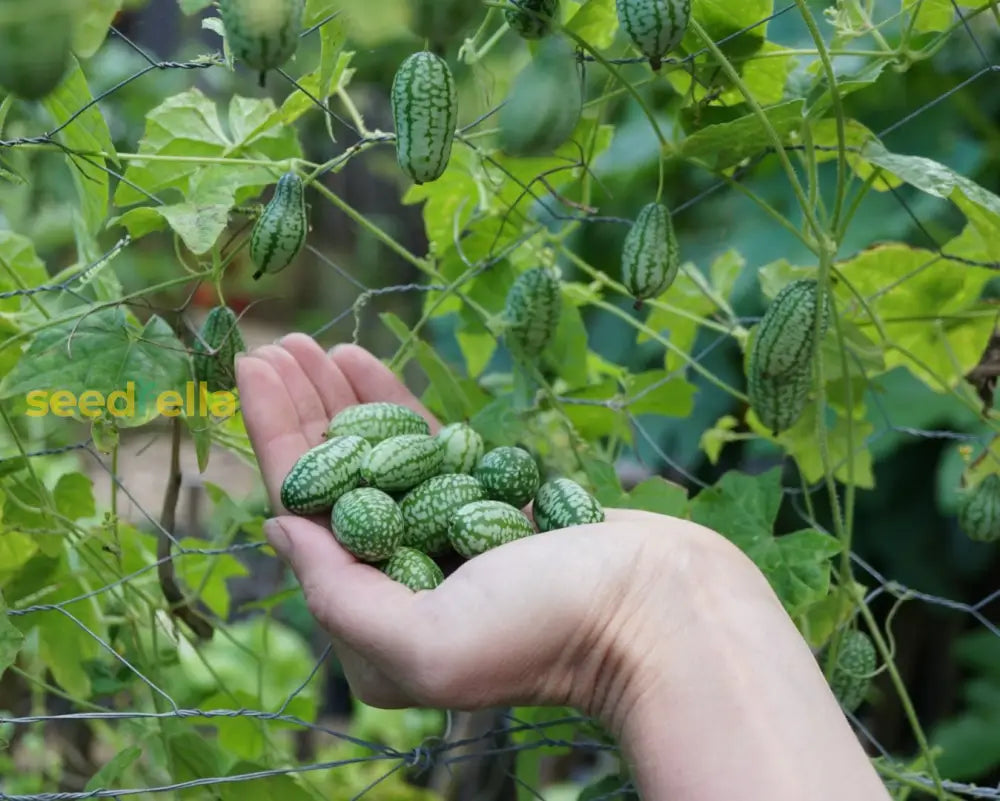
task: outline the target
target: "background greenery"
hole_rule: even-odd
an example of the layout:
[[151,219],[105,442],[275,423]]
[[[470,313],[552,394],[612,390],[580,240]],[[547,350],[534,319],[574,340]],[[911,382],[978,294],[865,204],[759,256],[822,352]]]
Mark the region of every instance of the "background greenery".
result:
[[[62,86],[42,103],[0,102],[0,588],[8,615],[0,617],[0,794],[22,797],[51,792],[338,798],[574,798],[591,783],[590,798],[627,793],[613,744],[571,710],[502,709],[475,716],[372,710],[351,699],[290,578],[274,563],[260,533],[267,511],[240,419],[189,419],[175,450],[170,425],[150,408],[124,428],[24,415],[28,388],[110,389],[141,372],[147,395],[183,380],[193,329],[220,297],[240,313],[247,340],[266,341],[292,329],[314,334],[323,346],[354,339],[388,360],[445,420],[471,418],[494,441],[521,440],[548,468],[577,475],[606,501],[692,517],[716,527],[755,557],[817,652],[846,624],[877,633],[883,667],[854,723],[897,797],[996,797],[1000,771],[1000,564],[995,546],[969,542],[953,519],[960,481],[996,469],[995,426],[962,376],[977,363],[994,325],[1000,224],[997,65],[1000,60],[1000,10],[994,2],[694,0],[695,19],[712,44],[690,30],[678,59],[654,75],[618,31],[611,0],[563,0],[562,23],[582,41],[588,104],[573,142],[546,159],[512,159],[494,151],[494,110],[531,54],[493,8],[470,1],[473,25],[449,38],[445,53],[460,85],[462,135],[447,173],[432,185],[409,187],[394,161],[387,93],[397,64],[419,47],[406,0],[309,1],[308,21],[324,25],[303,38],[296,60],[260,90],[251,71],[227,66],[207,2],[87,0],[75,44],[78,61]],[[807,273],[831,282],[840,323],[823,346],[824,384],[800,425],[770,438],[745,406],[743,368],[746,339],[768,300],[790,278]],[[519,420],[508,401],[509,359],[488,326],[515,274],[542,261],[561,266],[567,299],[540,406]],[[637,313],[616,282],[626,225],[660,187],[677,227],[685,269],[672,290]],[[311,175],[309,248],[285,272],[254,283],[244,244],[254,213],[289,166]],[[154,568],[165,529],[174,535],[175,577],[216,628],[208,644],[168,612]],[[172,476],[183,482],[183,515],[161,497]],[[249,465],[250,480],[226,479],[232,463]],[[289,80],[329,103],[326,113]]]

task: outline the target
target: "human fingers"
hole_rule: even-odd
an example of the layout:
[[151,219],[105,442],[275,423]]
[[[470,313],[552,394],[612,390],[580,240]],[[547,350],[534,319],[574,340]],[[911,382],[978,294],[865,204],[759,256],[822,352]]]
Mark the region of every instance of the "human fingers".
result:
[[344,344],[335,346],[330,352],[329,358],[336,364],[347,379],[356,395],[361,403],[385,401],[408,407],[425,418],[431,427],[431,432],[436,433],[440,427],[439,422],[416,397],[395,375],[390,369],[368,351],[355,345]]
[[244,423],[259,465],[272,508],[280,508],[280,487],[285,476],[300,456],[312,445],[301,425],[295,402],[289,393],[288,387],[271,362],[256,355],[243,355],[236,361],[236,374]]
[[312,383],[318,396],[324,405],[325,413],[328,420],[344,408],[359,403],[358,395],[336,361],[330,358],[313,338],[301,333],[295,333],[282,338],[280,342],[281,346],[292,355],[302,368],[304,374]]
[[298,424],[311,448],[322,441],[329,420],[323,398],[302,364],[292,352],[277,343],[258,348],[253,355],[269,364],[285,386],[287,395],[291,399]]

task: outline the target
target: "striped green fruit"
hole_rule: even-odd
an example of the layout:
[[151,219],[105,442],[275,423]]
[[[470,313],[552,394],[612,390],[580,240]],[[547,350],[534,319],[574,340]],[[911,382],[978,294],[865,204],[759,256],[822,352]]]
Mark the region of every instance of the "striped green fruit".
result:
[[583,90],[580,72],[571,46],[565,38],[551,36],[539,45],[531,61],[517,76],[510,92],[498,115],[499,143],[503,152],[516,157],[527,157],[548,155],[568,140],[575,130],[580,119],[582,108]]
[[415,591],[428,590],[434,589],[444,581],[444,575],[440,567],[428,556],[420,551],[409,547],[399,546],[381,569],[389,577]]
[[81,12],[77,0],[0,0],[0,88],[21,100],[39,100],[49,95],[61,82],[69,66],[75,17]]
[[813,358],[817,343],[817,321],[820,337],[827,331],[830,314],[829,303],[825,296],[820,303],[818,283],[812,279],[798,279],[789,283],[776,295],[755,331],[747,366],[748,392],[751,405],[764,425],[776,434],[792,425],[799,417],[806,406],[813,377]]
[[620,26],[628,35],[635,46],[649,60],[653,70],[658,70],[664,57],[681,43],[689,23],[691,15],[691,0],[616,0],[616,10]]
[[370,449],[369,443],[361,437],[347,436],[330,439],[311,449],[300,457],[284,479],[280,493],[281,503],[288,511],[298,514],[312,514],[328,511],[342,495],[358,486],[361,479],[361,465],[363,457]]
[[481,435],[470,426],[464,423],[453,423],[442,428],[437,435],[443,447],[444,452],[441,469],[442,473],[471,473],[484,452],[484,443]]
[[408,493],[399,504],[403,515],[405,528],[403,544],[420,550],[430,555],[440,554],[448,548],[448,527],[456,511],[466,504],[474,501],[486,499],[486,492],[478,480],[468,474],[441,474],[427,479]]
[[504,10],[505,19],[510,28],[523,38],[531,40],[543,38],[549,34],[553,27],[553,21],[559,11],[559,0],[509,0],[508,4]]
[[561,283],[559,277],[553,270],[537,266],[528,270],[518,276],[507,294],[503,314],[503,324],[507,346],[515,358],[524,361],[536,360],[549,345],[555,335],[562,309]]
[[389,402],[370,402],[347,407],[332,418],[326,432],[328,436],[356,435],[363,437],[374,445],[387,438],[407,434],[430,434],[430,426],[422,416],[408,407]]
[[576,482],[563,477],[554,479],[543,484],[536,493],[532,509],[533,517],[540,533],[573,526],[603,522],[605,518],[604,509],[597,499]]
[[278,180],[273,196],[256,222],[252,231],[250,245],[250,256],[257,269],[253,276],[255,281],[266,273],[276,273],[288,266],[301,250],[306,240],[308,225],[304,188],[301,178],[293,172],[287,172]]
[[458,115],[458,103],[456,86],[450,69],[444,60],[430,51],[420,51],[405,59],[395,74],[391,90],[391,106],[395,129],[397,160],[400,167],[415,183],[420,184],[437,180],[444,172],[450,159]]
[[992,472],[976,485],[966,489],[960,494],[958,508],[958,522],[963,532],[972,540],[978,542],[992,542],[1000,540],[1000,475]]
[[502,501],[518,508],[524,507],[534,496],[540,486],[540,474],[534,459],[525,449],[512,446],[500,446],[483,455],[473,473],[474,477],[481,483],[489,499]]
[[836,663],[833,667],[829,679],[830,686],[841,707],[850,712],[855,711],[864,700],[877,662],[876,650],[869,636],[864,632],[853,629],[845,632],[837,652]]
[[637,308],[647,299],[656,297],[668,289],[676,279],[680,265],[679,250],[670,212],[665,206],[659,203],[650,203],[643,207],[625,239],[622,252],[622,280],[628,290],[637,301]]
[[491,500],[473,501],[463,506],[455,512],[448,531],[449,541],[456,552],[466,558],[470,558],[502,545],[535,534],[534,529],[529,519],[518,509],[501,501]]
[[812,365],[808,365],[796,371],[779,377],[757,375],[751,366],[749,382],[749,395],[752,407],[763,425],[775,436],[793,426],[800,418],[808,404],[813,383]]
[[295,54],[302,31],[305,0],[219,0],[220,13],[229,47],[234,57],[260,73],[260,85],[264,86],[266,72],[282,66]]
[[403,535],[403,519],[397,503],[386,493],[374,487],[360,487],[349,491],[340,497],[334,505],[331,516],[331,523],[335,538],[341,545],[359,560],[373,563],[389,559],[399,546]]
[[373,446],[361,462],[361,477],[367,484],[389,492],[410,490],[440,472],[443,456],[443,448],[437,437],[421,434],[406,434],[388,438]]
[[196,382],[205,383],[209,392],[228,391],[236,387],[235,370],[235,354],[245,350],[245,344],[239,329],[237,316],[233,310],[223,305],[210,310],[200,329],[193,348],[193,359]]

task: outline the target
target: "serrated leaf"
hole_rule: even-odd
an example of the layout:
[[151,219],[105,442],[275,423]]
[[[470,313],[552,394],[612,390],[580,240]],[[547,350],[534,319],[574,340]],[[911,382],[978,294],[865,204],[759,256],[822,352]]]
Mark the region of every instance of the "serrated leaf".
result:
[[[771,138],[756,114],[749,114],[735,120],[707,126],[685,139],[679,149],[679,156],[697,161],[714,170],[721,170],[738,164],[744,159],[774,145]],[[793,131],[798,130],[803,123],[804,101],[794,100],[765,109],[766,117],[781,140],[785,141]]]
[[8,398],[34,391],[55,392],[62,391],[71,395],[69,413],[77,419],[90,422],[75,403],[85,392],[98,393],[105,401],[114,403],[116,420],[121,427],[138,426],[158,416],[157,397],[167,390],[182,391],[184,383],[190,378],[189,363],[185,349],[167,323],[154,314],[142,328],[119,307],[102,309],[79,320],[73,320],[45,329],[38,334],[17,366],[0,383],[0,397]]
[[[33,242],[28,238],[9,230],[0,230],[0,293],[6,294],[35,287],[45,283],[48,276],[45,266],[36,253]],[[18,311],[27,298],[15,296],[0,299],[0,311]]]
[[729,539],[749,556],[765,575],[790,615],[797,615],[826,596],[829,589],[832,556],[840,552],[840,544],[834,538],[812,529],[778,537],[774,537],[773,528],[782,500],[781,467],[756,476],[730,470],[714,485],[700,491],[690,504],[690,516],[693,521],[716,531]]
[[[83,219],[88,233],[95,234],[99,231],[107,215],[110,183],[108,172],[104,169],[105,157],[94,153],[103,153],[114,162],[118,159],[106,120],[97,105],[88,105],[92,100],[92,94],[78,62],[72,56],[70,69],[57,88],[42,100],[43,104],[61,129],[55,138],[69,149],[65,156],[80,202]],[[85,155],[73,155],[74,151]]]

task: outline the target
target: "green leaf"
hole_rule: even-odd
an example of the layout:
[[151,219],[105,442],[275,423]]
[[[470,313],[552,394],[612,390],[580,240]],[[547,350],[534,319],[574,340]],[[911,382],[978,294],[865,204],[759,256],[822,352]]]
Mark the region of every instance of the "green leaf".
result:
[[521,435],[523,427],[520,417],[514,409],[510,396],[506,395],[492,401],[479,410],[470,420],[470,425],[483,436],[485,442],[489,448],[507,444],[518,439]]
[[718,420],[712,428],[704,430],[700,438],[700,446],[711,464],[717,464],[720,454],[726,444],[742,439],[746,435],[735,433],[735,429],[739,427],[740,421],[731,415],[725,415]]
[[1000,197],[966,177],[935,161],[924,157],[895,154],[889,152],[879,141],[870,141],[863,147],[861,155],[871,163],[882,168],[904,181],[930,195],[951,200],[964,211],[971,205],[977,207],[991,216],[997,229],[1000,230]]
[[[44,264],[37,256],[33,242],[28,238],[8,230],[0,230],[0,293],[8,293],[38,286],[45,283],[48,277]],[[8,298],[0,298],[0,312],[17,312],[28,299],[14,295]]]
[[[255,778],[251,781],[225,782],[219,785],[219,796],[222,801],[273,801],[278,798],[284,801],[315,801],[315,796],[304,788],[292,775],[273,775]],[[252,775],[272,770],[270,765],[247,761],[239,761],[230,767],[226,775],[231,777],[235,776]]]
[[674,517],[683,517],[688,503],[687,490],[657,475],[640,483],[629,492],[625,504],[628,508],[642,510]]
[[190,379],[189,362],[184,347],[167,324],[154,314],[142,328],[119,307],[102,309],[79,320],[73,320],[42,330],[31,344],[22,360],[0,385],[0,397],[7,398],[33,391],[55,392],[62,391],[71,395],[68,413],[76,419],[90,421],[77,404],[85,392],[96,393],[106,406],[111,404],[119,426],[139,426],[158,416],[157,399],[160,393],[170,390],[182,392],[184,383]]
[[[177,783],[189,782],[194,780],[216,778],[224,773],[225,755],[213,742],[193,731],[180,731],[166,737],[168,759],[171,767],[171,780]],[[199,797],[204,791],[198,788],[183,792],[186,797]]]
[[191,15],[198,13],[211,5],[214,0],[178,0],[179,7],[184,14]]
[[142,756],[142,749],[135,746],[129,746],[118,753],[94,774],[84,787],[85,792],[110,789],[114,788],[128,768]]
[[835,538],[814,529],[806,529],[776,538],[761,540],[747,550],[748,554],[767,577],[770,583],[790,615],[797,615],[826,596],[829,590],[831,569],[829,559],[841,552],[841,545]]
[[706,30],[713,40],[717,41],[731,34],[735,33],[751,26],[757,26],[743,35],[749,37],[764,40],[767,30],[767,23],[756,25],[762,21],[770,18],[774,10],[773,0],[708,0],[693,0],[692,15]]
[[82,473],[65,473],[61,476],[53,492],[53,497],[60,514],[72,520],[78,520],[93,517],[96,513],[96,506],[93,493],[93,483],[90,477]]
[[417,346],[416,358],[427,376],[444,411],[447,421],[465,421],[472,415],[472,406],[457,378],[447,364],[436,351],[425,342],[420,341]]
[[911,11],[910,12],[914,32],[941,32],[946,31],[950,28],[955,15],[955,8],[953,0],[903,0],[903,8]]
[[[647,319],[647,327],[665,336],[681,352],[667,351],[664,364],[669,371],[686,366],[682,354],[690,354],[700,327],[699,318],[705,318],[717,309],[712,299],[712,290],[696,267],[690,264],[684,264],[673,285],[667,290],[653,307]],[[636,338],[640,343],[651,340],[651,336],[640,331]]]
[[85,0],[82,8],[78,9],[75,19],[75,25],[73,41],[73,50],[77,57],[84,59],[90,58],[100,47],[104,41],[107,34],[108,28],[115,16],[122,8],[123,0]]
[[[221,619],[228,619],[230,610],[229,580],[248,575],[247,568],[232,554],[207,554],[190,552],[175,556],[175,561],[177,576],[188,590]],[[186,538],[179,541],[179,549],[193,550],[206,548],[205,541],[192,538]]]
[[701,490],[690,505],[690,514],[693,521],[716,531],[729,539],[749,556],[765,575],[790,615],[798,615],[827,595],[830,582],[830,558],[840,552],[841,546],[836,539],[812,529],[778,537],[773,536],[773,526],[782,501],[781,468],[775,468],[761,475],[753,476],[734,471],[727,472],[714,486]]
[[[42,101],[48,111],[61,130],[57,136],[59,142],[71,151],[88,154],[78,156],[68,151],[66,158],[80,202],[83,219],[87,232],[93,235],[99,231],[107,215],[109,195],[109,175],[105,168],[106,158],[117,161],[117,154],[106,122],[99,108],[96,104],[81,112],[92,100],[90,88],[76,58],[71,60],[71,68],[59,86]],[[91,155],[104,152],[105,156]]]
[[587,363],[588,335],[578,307],[571,303],[563,302],[560,317],[554,338],[548,350],[548,354],[557,371],[558,375],[573,386],[585,384],[588,380]]
[[24,636],[20,630],[13,626],[7,613],[7,609],[2,593],[0,593],[0,677],[13,664],[23,644]]
[[619,25],[614,0],[584,0],[576,11],[570,16],[565,25],[568,31],[575,34],[595,48],[602,50],[608,48],[613,44]]
[[[708,126],[686,138],[679,148],[679,155],[683,158],[697,161],[712,170],[720,170],[737,165],[740,161],[774,145],[757,114],[749,114],[735,120]],[[784,141],[801,127],[803,120],[804,100],[794,100],[765,109],[766,116],[779,137]]]
[[682,378],[668,378],[666,371],[654,370],[630,376],[627,382],[628,389],[626,407],[634,415],[649,414],[670,417],[688,417],[694,408],[694,398],[697,388]]
[[39,603],[58,605],[73,618],[56,609],[40,612],[20,618],[19,623],[38,630],[40,656],[51,671],[56,683],[76,698],[87,699],[91,694],[91,681],[85,666],[85,661],[97,658],[103,649],[93,635],[102,636],[99,612],[95,598],[88,598],[65,605],[68,600],[85,596],[92,590],[78,579],[69,577],[68,572],[52,592],[44,593],[39,599]]
[[[143,211],[133,210],[111,221],[127,227],[134,237],[162,226],[155,216],[160,215],[183,239],[192,252],[204,253],[214,244],[225,228],[229,212],[234,206],[258,195],[266,187],[276,181],[284,167],[281,162],[302,155],[294,127],[282,123],[272,100],[234,96],[229,103],[226,124],[220,119],[215,103],[197,89],[190,89],[167,99],[148,114],[145,133],[139,147],[139,155],[157,156],[156,160],[133,160],[115,194],[116,205],[122,207],[148,201],[152,195],[165,202]],[[224,164],[198,163],[197,156],[207,159],[232,158],[232,162]],[[180,193],[181,200],[167,201],[168,189]],[[272,167],[261,166],[260,161],[274,162]],[[237,156],[252,163],[241,164],[236,161]],[[170,160],[176,156],[184,156],[183,162]]]

